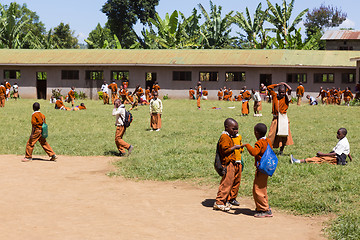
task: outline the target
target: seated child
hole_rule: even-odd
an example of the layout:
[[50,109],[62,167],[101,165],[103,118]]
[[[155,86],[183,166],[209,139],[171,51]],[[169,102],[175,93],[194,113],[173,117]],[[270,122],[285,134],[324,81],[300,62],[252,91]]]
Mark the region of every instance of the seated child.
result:
[[238,162],[236,160],[235,150],[240,149],[240,145],[235,145],[233,139],[238,133],[238,124],[233,118],[227,118],[224,123],[225,130],[220,137],[218,144],[218,149],[221,161],[224,168],[226,168],[226,174],[222,177],[215,202],[213,208],[214,210],[229,211],[232,205],[240,205],[236,200],[236,195],[237,195],[240,183],[241,171],[241,164]]
[[71,109],[67,107],[66,107],[61,99],[62,98],[58,98],[55,103],[55,109],[65,110],[67,111],[71,111]]
[[317,100],[313,97],[312,97],[309,95],[307,95],[306,98],[309,99],[309,104],[312,105],[318,105],[318,104]]
[[259,171],[257,168],[257,166],[261,159],[269,144],[270,148],[272,146],[270,139],[266,138],[267,129],[266,125],[262,123],[257,123],[254,128],[254,133],[257,140],[253,149],[250,144],[241,145],[241,147],[246,147],[248,151],[251,155],[255,157],[255,165],[256,169],[253,187],[253,196],[255,203],[256,207],[254,217],[262,218],[267,217],[272,217],[273,215],[271,209],[269,205],[267,191],[267,185],[268,175]]
[[345,165],[347,164],[346,157],[348,156],[351,162],[352,158],[350,154],[350,147],[347,137],[346,139],[347,131],[345,128],[340,128],[337,132],[337,139],[339,139],[338,143],[336,145],[330,153],[326,153],[318,152],[315,157],[303,159],[295,159],[292,154],[291,157],[291,163],[326,163],[341,165]]

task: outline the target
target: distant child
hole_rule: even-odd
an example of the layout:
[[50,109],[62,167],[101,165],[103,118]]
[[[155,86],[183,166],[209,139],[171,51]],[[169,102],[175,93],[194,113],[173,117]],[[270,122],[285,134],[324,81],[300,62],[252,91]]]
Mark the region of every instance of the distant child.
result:
[[318,152],[315,157],[310,158],[302,159],[299,160],[294,158],[292,154],[291,155],[291,163],[326,163],[341,165],[345,165],[347,164],[346,157],[348,156],[351,162],[352,158],[350,154],[350,147],[347,137],[346,139],[347,131],[345,128],[340,128],[337,132],[337,139],[339,139],[338,143],[336,145],[330,153],[326,153]]
[[0,84],[0,107],[5,107],[6,91],[6,90],[5,86],[1,83]]
[[40,109],[40,104],[36,101],[33,105],[34,114],[33,112],[31,121],[32,127],[32,129],[31,134],[26,146],[26,151],[25,158],[21,160],[23,161],[21,162],[28,162],[32,160],[32,154],[34,147],[35,143],[38,141],[50,158],[50,161],[56,161],[57,157],[52,149],[43,136],[42,138],[42,127],[43,123],[46,123],[45,116],[39,111]]
[[222,177],[215,202],[213,208],[214,210],[229,211],[232,205],[239,205],[236,199],[238,192],[240,183],[241,171],[241,164],[237,161],[235,151],[240,149],[242,147],[239,145],[235,145],[233,139],[237,136],[238,132],[238,123],[233,118],[227,118],[224,123],[225,130],[220,137],[218,144],[218,149],[222,165],[226,170],[226,174]]
[[255,117],[259,117],[263,115],[261,114],[260,113],[261,109],[262,111],[262,106],[260,93],[256,91],[253,88],[252,90],[252,97],[254,101],[254,105],[253,107],[254,111],[254,115]]
[[195,99],[195,91],[191,88],[190,87],[189,94],[189,99],[191,99],[191,100]]
[[316,98],[313,97],[309,95],[308,95],[305,97],[309,100],[309,104],[312,105],[318,105],[318,103],[316,99]]
[[154,92],[153,94],[154,98],[150,100],[150,124],[151,130],[149,131],[160,131],[161,127],[161,118],[163,107],[162,102],[158,97],[158,92]]
[[257,167],[261,159],[269,144],[270,148],[272,146],[270,139],[266,138],[267,129],[266,125],[262,123],[257,123],[254,128],[254,133],[257,140],[253,149],[250,144],[245,144],[240,147],[246,147],[248,151],[251,155],[255,157],[255,165],[256,169],[253,187],[253,195],[256,207],[254,217],[261,218],[268,217],[272,217],[273,215],[269,205],[267,191],[267,185],[268,175],[259,171]]
[[70,91],[68,93],[68,103],[70,103],[71,101],[72,107],[74,107],[75,93],[75,88],[76,87],[72,86]]
[[77,106],[72,109],[74,111],[82,110],[86,110],[86,105],[85,107],[84,103],[81,103],[81,104]]
[[18,99],[19,95],[18,90],[19,88],[16,82],[15,83],[12,87],[13,87],[13,97],[16,101]]
[[122,103],[120,99],[115,99],[114,106],[112,113],[112,115],[116,117],[115,125],[116,127],[115,138],[115,142],[117,147],[120,154],[120,156],[124,156],[126,152],[125,151],[126,148],[128,151],[128,155],[131,153],[134,147],[126,142],[122,139],[124,134],[126,130],[126,127],[124,126],[125,112],[125,107]]

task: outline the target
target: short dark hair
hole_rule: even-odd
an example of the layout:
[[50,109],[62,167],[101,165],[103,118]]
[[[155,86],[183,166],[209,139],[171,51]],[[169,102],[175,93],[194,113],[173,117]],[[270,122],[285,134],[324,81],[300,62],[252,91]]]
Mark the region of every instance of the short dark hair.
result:
[[228,124],[233,123],[237,123],[237,121],[235,119],[231,118],[227,118],[224,122],[224,127],[228,126]]
[[33,105],[33,109],[34,111],[38,111],[40,108],[40,104],[37,102],[36,101]]
[[338,132],[339,131],[342,132],[344,135],[345,137],[347,134],[347,129],[345,128],[339,128]]
[[254,130],[255,131],[259,133],[261,137],[264,137],[265,136],[267,131],[267,127],[266,125],[262,123],[259,123],[255,125]]

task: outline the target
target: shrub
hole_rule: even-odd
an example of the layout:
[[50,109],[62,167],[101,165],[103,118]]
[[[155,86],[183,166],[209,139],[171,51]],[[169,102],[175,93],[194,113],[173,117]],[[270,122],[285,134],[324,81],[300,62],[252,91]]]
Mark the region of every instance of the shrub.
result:
[[100,91],[98,93],[99,100],[102,100],[103,98],[103,93],[104,92]]
[[167,94],[163,96],[163,100],[171,99],[168,97],[168,94]]
[[52,89],[52,95],[55,99],[56,98],[63,96],[61,94],[61,89]]
[[80,91],[79,94],[79,99],[87,99],[87,97],[85,93],[85,92]]

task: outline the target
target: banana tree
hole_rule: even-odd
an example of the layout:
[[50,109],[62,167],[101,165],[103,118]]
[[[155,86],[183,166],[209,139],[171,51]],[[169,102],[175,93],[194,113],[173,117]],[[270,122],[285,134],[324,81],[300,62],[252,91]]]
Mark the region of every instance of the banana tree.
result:
[[204,39],[203,44],[203,48],[226,48],[230,47],[234,42],[235,38],[230,36],[231,29],[230,27],[233,22],[233,16],[232,18],[233,11],[226,14],[224,18],[221,17],[222,6],[219,6],[213,5],[212,1],[210,1],[210,14],[208,14],[205,8],[200,4],[198,5],[205,19],[205,23],[201,27],[201,33]]
[[267,41],[267,31],[264,31],[263,26],[268,17],[268,8],[264,11],[261,9],[263,4],[259,3],[256,9],[252,20],[251,16],[247,7],[246,8],[246,18],[242,12],[236,12],[236,14],[233,18],[234,23],[241,29],[245,31],[247,41],[251,48],[265,48]]
[[283,2],[282,6],[281,6],[277,4],[274,6],[271,4],[269,0],[267,0],[268,7],[270,11],[269,18],[269,22],[274,25],[275,29],[274,30],[273,28],[274,32],[278,32],[283,38],[286,42],[286,36],[290,33],[295,30],[295,26],[301,21],[303,16],[310,9],[306,9],[302,11],[299,15],[298,14],[292,23],[290,23],[290,21],[291,15],[294,8],[294,1],[296,0],[291,0],[291,1],[288,6],[285,0],[283,0]]
[[0,21],[0,43],[1,41],[3,47],[8,48],[21,48],[22,44],[20,37],[21,31],[24,26],[28,21],[29,23],[29,19],[22,21],[16,17],[16,3],[11,3],[8,9],[5,9],[1,4],[0,7],[0,12],[1,16]]

